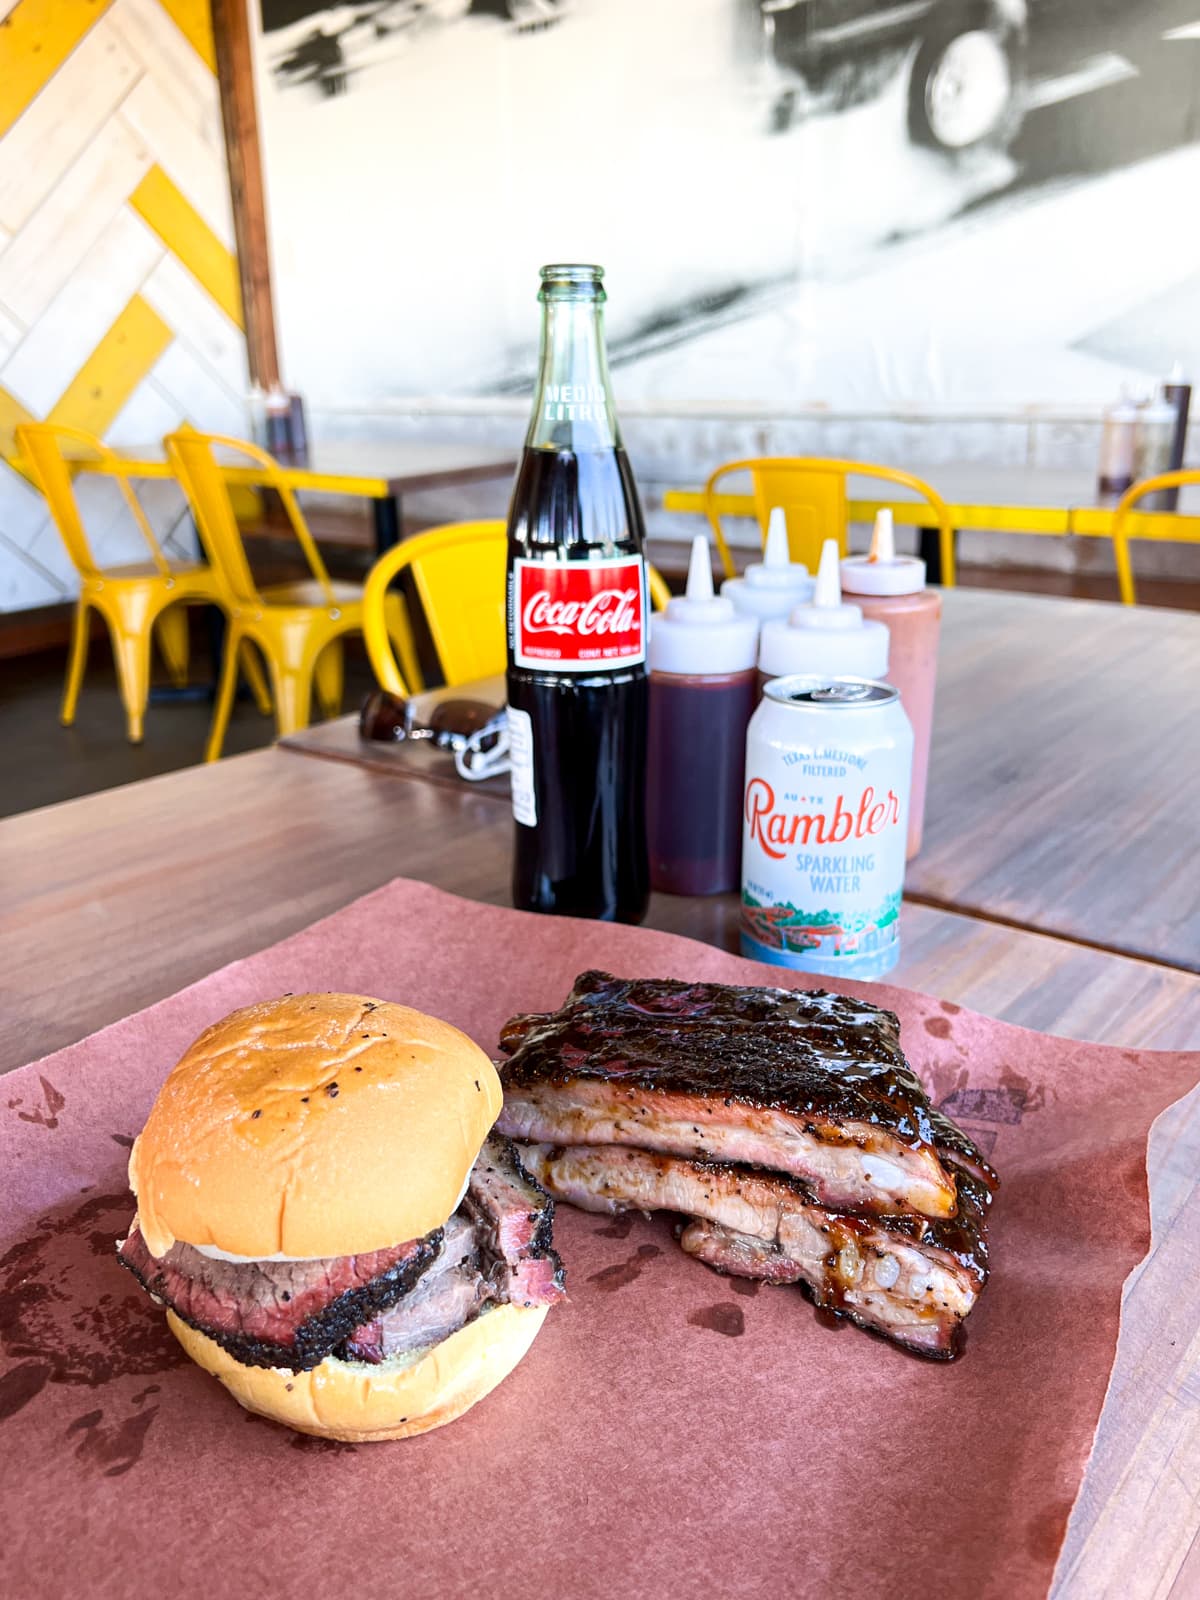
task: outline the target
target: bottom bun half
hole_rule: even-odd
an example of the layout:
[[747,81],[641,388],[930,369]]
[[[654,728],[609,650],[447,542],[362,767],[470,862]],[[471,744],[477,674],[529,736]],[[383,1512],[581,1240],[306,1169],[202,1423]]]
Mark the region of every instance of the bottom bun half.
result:
[[245,1409],[305,1433],[349,1442],[398,1439],[424,1433],[453,1421],[495,1388],[519,1363],[538,1333],[549,1307],[504,1305],[490,1309],[412,1362],[391,1361],[376,1365],[345,1362],[329,1357],[309,1371],[250,1367],[239,1362],[214,1341],[167,1311],[169,1326],[189,1357],[219,1380]]

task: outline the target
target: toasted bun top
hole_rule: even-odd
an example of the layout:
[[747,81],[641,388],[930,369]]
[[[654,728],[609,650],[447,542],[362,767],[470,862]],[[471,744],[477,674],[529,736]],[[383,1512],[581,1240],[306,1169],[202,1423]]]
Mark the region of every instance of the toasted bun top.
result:
[[424,1235],[444,1223],[456,1207],[481,1146],[503,1103],[499,1079],[489,1057],[458,1029],[407,1007],[344,994],[304,994],[255,1004],[236,1011],[202,1033],[167,1077],[130,1155],[130,1183],[137,1196],[141,1231],[151,1252],[161,1256],[176,1239],[245,1257],[329,1257],[370,1251]]

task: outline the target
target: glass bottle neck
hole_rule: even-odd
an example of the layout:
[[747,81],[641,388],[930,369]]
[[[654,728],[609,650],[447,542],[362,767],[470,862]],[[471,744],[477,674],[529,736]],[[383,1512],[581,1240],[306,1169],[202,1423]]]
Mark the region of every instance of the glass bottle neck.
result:
[[617,448],[621,442],[611,391],[605,348],[601,297],[560,296],[548,289],[543,292],[543,316],[539,375],[526,447],[582,453]]

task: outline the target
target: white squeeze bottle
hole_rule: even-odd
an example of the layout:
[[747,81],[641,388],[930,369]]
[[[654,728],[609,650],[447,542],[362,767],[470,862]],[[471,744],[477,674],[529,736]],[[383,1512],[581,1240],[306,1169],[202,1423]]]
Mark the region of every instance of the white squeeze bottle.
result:
[[733,602],[739,613],[764,622],[771,619],[786,618],[795,606],[811,599],[815,585],[804,564],[790,562],[785,515],[782,506],[771,509],[762,562],[749,563],[743,576],[727,579],[722,585],[720,594]]
[[887,676],[889,635],[884,623],[865,619],[859,605],[842,602],[837,540],[825,540],[811,603],[796,606],[787,618],[767,621],[762,628],[759,655],[759,671],[762,681],[792,674],[847,676],[881,680]]

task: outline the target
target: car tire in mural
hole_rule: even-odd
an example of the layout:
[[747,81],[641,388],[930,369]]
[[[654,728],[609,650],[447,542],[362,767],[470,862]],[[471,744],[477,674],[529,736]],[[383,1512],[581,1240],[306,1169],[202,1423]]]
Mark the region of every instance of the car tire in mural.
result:
[[934,7],[923,30],[911,71],[908,98],[908,133],[915,144],[950,154],[985,146],[1005,149],[1015,137],[1021,124],[1027,41],[1024,7],[996,4],[946,4]]

